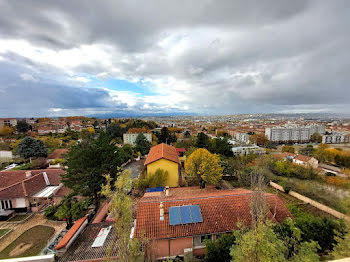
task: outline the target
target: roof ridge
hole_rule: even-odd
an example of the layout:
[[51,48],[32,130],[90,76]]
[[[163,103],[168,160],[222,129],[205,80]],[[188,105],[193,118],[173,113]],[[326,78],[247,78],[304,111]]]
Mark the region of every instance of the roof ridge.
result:
[[[198,196],[199,197],[192,197],[176,199],[161,199],[146,201],[141,200],[140,203],[153,203],[161,201],[162,202],[168,202],[183,201],[199,199],[208,199],[224,197],[233,196],[240,196],[252,194],[252,192],[245,192],[247,193],[230,194],[218,195],[202,197]],[[273,194],[269,193],[265,193],[265,196],[276,196]]]

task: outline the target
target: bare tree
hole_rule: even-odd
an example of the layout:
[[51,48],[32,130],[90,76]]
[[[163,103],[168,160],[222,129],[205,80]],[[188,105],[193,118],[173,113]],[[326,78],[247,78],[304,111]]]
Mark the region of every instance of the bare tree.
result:
[[251,174],[251,186],[252,194],[251,205],[252,227],[255,228],[258,222],[261,221],[265,221],[267,213],[268,208],[267,205],[265,193],[266,185],[265,178],[262,174],[259,169],[255,169]]

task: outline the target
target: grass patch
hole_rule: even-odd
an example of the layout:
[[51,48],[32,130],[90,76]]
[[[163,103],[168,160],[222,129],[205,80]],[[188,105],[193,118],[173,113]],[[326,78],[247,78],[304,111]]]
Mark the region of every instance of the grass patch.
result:
[[283,201],[286,206],[292,205],[296,206],[303,212],[311,214],[314,216],[319,217],[323,217],[335,219],[333,216],[309,204],[302,202],[304,201],[299,200],[294,197],[290,195],[275,189],[271,187],[266,187],[266,192],[270,193],[277,194],[279,198]]
[[50,238],[54,235],[55,229],[51,227],[39,225],[31,228],[25,232],[9,245],[0,253],[0,259],[20,257],[34,256],[39,254],[45,247]]
[[9,229],[0,229],[0,238],[8,232],[11,230]]
[[29,217],[29,214],[25,214],[21,215],[16,215],[12,217],[8,220],[6,221],[11,222],[18,222],[24,220]]

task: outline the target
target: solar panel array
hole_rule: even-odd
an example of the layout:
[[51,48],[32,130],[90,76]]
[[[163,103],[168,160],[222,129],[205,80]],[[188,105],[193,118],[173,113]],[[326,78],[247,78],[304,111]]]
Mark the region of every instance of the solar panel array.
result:
[[185,206],[174,206],[169,208],[169,221],[170,225],[177,225],[195,223],[203,222],[203,220],[200,209],[199,205],[187,205]]

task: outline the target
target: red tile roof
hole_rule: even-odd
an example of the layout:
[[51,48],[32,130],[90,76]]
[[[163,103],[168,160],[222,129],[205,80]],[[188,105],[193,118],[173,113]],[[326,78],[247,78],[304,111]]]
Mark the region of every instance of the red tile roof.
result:
[[305,162],[307,162],[311,160],[311,157],[304,155],[295,155],[297,156],[293,159]]
[[295,155],[295,154],[287,152],[283,152],[282,154],[279,154],[284,158],[288,157],[286,156],[293,157],[294,159]]
[[[244,225],[249,226],[251,221],[250,207],[252,192],[244,189],[226,190],[209,190],[208,194],[204,190],[198,194],[193,193],[197,190],[189,189],[191,190],[184,189],[184,196],[180,196],[180,192],[176,192],[174,195],[157,197],[144,197],[138,202],[135,236],[139,238],[144,237],[148,239],[164,239],[216,233],[228,232],[236,228],[238,221]],[[171,226],[169,223],[169,207],[174,206],[180,206],[183,205],[199,205],[202,213],[203,223],[197,223],[182,225]],[[281,200],[276,195],[270,194],[266,194],[267,201],[269,205],[268,218],[275,223],[282,222],[286,217],[293,217]],[[160,221],[159,205],[162,200],[165,213],[164,220]],[[175,189],[170,189],[170,192]]]
[[[31,196],[43,189],[47,186],[42,172],[46,172],[50,183],[50,185],[59,185],[61,181],[61,175],[65,173],[65,171],[61,169],[40,169],[42,170],[26,170],[4,171],[0,172],[0,182],[1,180],[0,189],[0,199],[22,198],[24,197]],[[26,177],[26,171],[31,171],[31,177]]]
[[144,164],[145,165],[147,165],[160,159],[166,159],[176,163],[180,163],[176,149],[172,146],[163,143],[152,147]]
[[87,216],[85,216],[77,220],[74,224],[64,236],[61,240],[57,245],[55,248],[55,250],[58,250],[66,246],[72,238],[77,232],[87,219]]
[[56,149],[46,158],[51,159],[63,158],[63,154],[64,155],[68,153],[68,149]]

